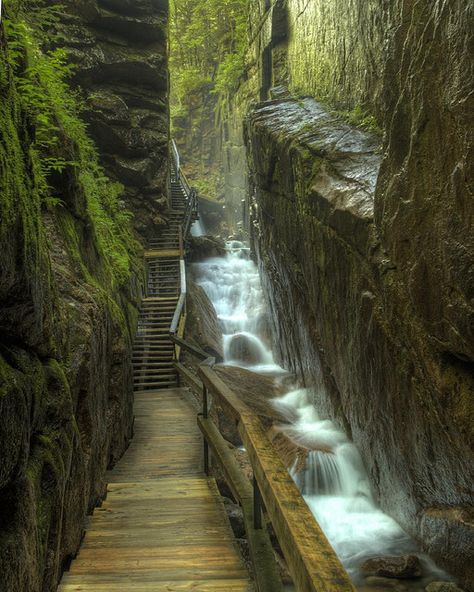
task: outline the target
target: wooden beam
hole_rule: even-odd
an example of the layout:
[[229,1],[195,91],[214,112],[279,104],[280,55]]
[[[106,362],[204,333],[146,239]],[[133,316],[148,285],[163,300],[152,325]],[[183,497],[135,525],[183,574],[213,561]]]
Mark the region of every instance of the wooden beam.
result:
[[258,592],[282,592],[283,588],[270,539],[266,528],[258,529],[254,528],[253,488],[248,480],[244,475],[236,459],[230,450],[227,443],[211,420],[198,415],[198,425],[211,449],[214,461],[218,463],[235,498],[240,504],[242,508],[250,555],[252,561]]
[[209,354],[200,348],[191,344],[177,336],[173,334],[170,334],[170,340],[177,345],[178,345],[184,350],[190,353],[199,359],[199,360],[204,361],[209,358]]
[[180,258],[181,253],[179,249],[172,249],[164,250],[153,249],[145,251],[144,255],[146,259],[153,258],[162,258],[175,257]]
[[183,365],[179,363],[175,363],[175,367],[179,374],[182,382],[197,394],[201,396],[203,387],[202,382],[197,378],[195,374],[188,369]]

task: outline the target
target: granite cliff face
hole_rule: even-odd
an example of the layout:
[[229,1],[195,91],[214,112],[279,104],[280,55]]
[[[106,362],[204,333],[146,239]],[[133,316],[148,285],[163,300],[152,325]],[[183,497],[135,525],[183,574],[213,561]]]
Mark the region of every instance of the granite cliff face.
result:
[[[158,212],[165,189],[167,114],[164,99],[167,76],[163,47],[165,15],[163,2],[103,2],[74,2],[75,16],[66,18],[69,45],[76,45],[75,58],[83,61],[74,78],[88,98],[87,118],[98,142],[102,162],[113,179],[120,179],[126,187],[125,199],[120,201],[120,188],[107,180],[97,160],[96,152],[65,93],[60,76],[62,65],[35,50],[40,34],[13,1],[6,9],[0,32],[0,589],[12,592],[50,592],[80,544],[87,514],[105,497],[105,473],[125,451],[133,431],[131,344],[136,326],[141,274],[140,249],[128,226],[125,206],[136,211],[136,227],[144,233],[152,226],[147,217]],[[80,40],[86,33],[86,27],[97,27],[97,38],[87,33],[87,48]],[[125,27],[137,44],[131,50],[123,36]]]
[[[253,235],[267,294],[275,319],[275,335],[283,361],[317,388],[317,405],[342,424],[360,449],[380,502],[439,562],[461,578],[468,590],[473,588],[473,413],[474,375],[473,302],[474,240],[472,181],[472,26],[472,9],[463,3],[399,2],[395,8],[376,85],[370,84],[374,113],[386,132],[381,151],[376,138],[349,126],[311,100],[284,98],[260,104],[251,112],[246,125],[252,200]],[[375,22],[385,14],[383,1],[370,4]],[[324,28],[335,16],[318,11],[316,28]],[[356,68],[345,82],[356,85],[362,83]],[[310,79],[311,68],[303,63],[301,76]],[[350,93],[336,84],[338,91],[350,101]],[[351,34],[362,40],[360,29]]]
[[70,4],[62,24],[71,58],[75,65],[74,82],[83,93],[87,108],[85,115],[90,131],[100,151],[102,162],[108,174],[125,186],[127,207],[134,213],[135,228],[146,237],[156,232],[167,207],[167,174],[169,125],[167,32],[168,0],[143,0],[136,2],[125,0],[82,0]]

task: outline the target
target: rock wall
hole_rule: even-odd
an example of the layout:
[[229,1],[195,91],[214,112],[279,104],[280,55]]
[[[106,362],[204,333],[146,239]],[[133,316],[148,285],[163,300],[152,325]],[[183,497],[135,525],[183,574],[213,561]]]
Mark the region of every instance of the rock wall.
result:
[[167,30],[168,0],[141,0],[137,2],[126,0],[83,0],[68,4],[68,13],[64,15],[61,27],[75,67],[74,83],[81,89],[86,103],[85,115],[91,134],[98,146],[103,164],[108,174],[125,186],[127,207],[134,212],[135,227],[141,235],[149,236],[155,233],[167,208],[167,177],[169,128]]
[[[53,592],[63,569],[79,548],[87,515],[104,497],[106,490],[105,473],[125,451],[133,431],[131,344],[135,332],[141,268],[140,250],[123,214],[125,204],[136,212],[136,227],[145,234],[151,227],[148,217],[161,210],[165,184],[167,127],[165,37],[165,2],[105,2],[74,2],[75,21],[67,21],[67,38],[81,64],[75,79],[88,101],[86,115],[108,173],[126,185],[125,201],[116,203],[117,186],[106,179],[89,140],[68,99],[63,95],[62,64],[52,67],[38,50],[41,32],[25,19],[18,3],[9,3],[0,26],[0,589],[12,592]],[[50,126],[51,143],[43,142],[44,127]],[[44,164],[47,156],[56,164],[49,168]],[[41,112],[43,97],[48,98]]]
[[[359,447],[381,505],[443,565],[460,577],[467,589],[473,590],[473,412],[474,374],[473,301],[474,237],[472,189],[472,27],[473,7],[461,2],[424,2],[399,2],[392,7],[393,23],[386,45],[377,48],[382,57],[382,76],[369,93],[386,132],[380,157],[373,139],[352,129],[311,101],[283,99],[260,104],[248,117],[247,135],[252,181],[254,236],[266,290],[276,320],[275,333],[283,361],[318,387],[318,406],[340,421]],[[386,2],[366,3],[373,8],[375,20],[384,18]],[[333,16],[319,13],[319,31],[333,23]],[[366,88],[354,68],[352,88]],[[346,18],[357,3],[347,3]],[[368,21],[361,10],[361,26]],[[361,40],[359,29],[352,34]],[[338,90],[346,96],[344,84]]]

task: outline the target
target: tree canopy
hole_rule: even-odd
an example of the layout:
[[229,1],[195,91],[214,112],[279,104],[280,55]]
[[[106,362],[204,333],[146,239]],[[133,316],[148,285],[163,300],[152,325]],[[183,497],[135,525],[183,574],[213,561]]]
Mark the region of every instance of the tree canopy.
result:
[[170,29],[171,59],[170,63],[172,86],[172,115],[187,116],[190,97],[203,92],[224,95],[235,90],[244,68],[247,34],[247,20],[249,0],[172,0]]

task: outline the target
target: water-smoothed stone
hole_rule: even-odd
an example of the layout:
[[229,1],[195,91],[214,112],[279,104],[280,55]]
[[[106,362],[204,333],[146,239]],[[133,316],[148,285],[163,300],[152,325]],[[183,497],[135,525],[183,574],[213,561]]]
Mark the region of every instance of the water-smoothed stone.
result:
[[465,592],[460,588],[454,583],[452,582],[432,582],[425,588],[426,592]]
[[361,567],[361,572],[369,576],[379,576],[388,578],[403,579],[407,579],[418,578],[422,576],[422,568],[420,560],[416,555],[406,555],[404,556],[394,556],[378,557],[372,558],[364,562]]
[[[270,429],[273,424],[286,422],[285,418],[271,403],[272,399],[283,394],[281,386],[276,384],[273,378],[255,373],[238,367],[230,366],[219,366],[214,368],[219,377],[231,388],[233,392],[257,414],[266,429]],[[240,446],[242,442],[234,420],[216,404],[215,415],[220,429],[225,438],[235,446]]]
[[190,262],[198,262],[208,258],[225,256],[226,253],[224,241],[212,236],[202,236],[200,237],[190,237],[187,252],[187,260]]
[[231,337],[228,346],[228,354],[231,360],[238,363],[242,363],[248,365],[255,365],[263,363],[264,360],[261,343],[256,338],[249,334],[238,334]]
[[216,312],[204,289],[191,280],[188,285],[187,304],[187,309],[189,321],[186,329],[186,339],[198,346],[219,362],[223,360],[223,340],[222,333]]

